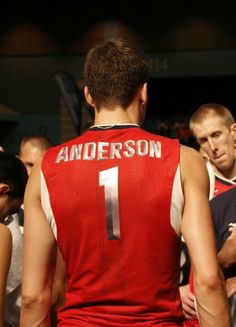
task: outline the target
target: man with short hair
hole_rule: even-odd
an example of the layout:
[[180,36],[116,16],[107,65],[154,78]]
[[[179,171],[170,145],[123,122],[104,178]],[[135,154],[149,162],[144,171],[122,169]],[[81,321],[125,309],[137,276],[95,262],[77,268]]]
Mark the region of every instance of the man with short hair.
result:
[[[210,179],[210,189],[212,190],[210,198],[214,195],[214,203],[218,202],[217,196],[225,192],[236,186],[236,167],[235,150],[236,126],[234,118],[230,111],[223,105],[215,103],[206,103],[198,108],[191,117],[189,125],[191,131],[201,149],[206,153],[209,160],[207,163],[208,171]],[[190,320],[185,321],[187,326],[199,326],[199,322],[196,316],[194,297],[192,292],[194,288],[193,275],[191,270],[190,277],[190,285],[187,285],[180,287],[182,301],[185,312],[185,316]],[[230,238],[224,243],[225,239],[220,241],[221,248],[218,247],[218,260],[223,270],[228,266],[236,263],[236,256],[232,264],[232,249],[236,248],[236,234],[232,233]],[[213,220],[215,224],[216,216],[214,211],[213,214]],[[219,218],[217,217],[218,222],[217,223],[219,226]],[[219,228],[215,230],[219,233]],[[220,235],[216,235],[218,240],[219,236]],[[223,215],[220,219],[224,219]],[[223,220],[220,224],[224,224]],[[230,240],[230,247],[228,244]]]
[[[49,137],[44,134],[31,134],[26,136],[21,140],[19,150],[19,156],[22,161],[25,165],[28,173],[30,175],[32,169],[36,162],[41,159],[47,150],[52,146],[52,142]],[[61,255],[60,251],[58,250],[56,269],[55,277],[53,285],[52,310],[52,314],[53,326],[56,325],[56,308],[61,305],[64,299],[64,264]],[[24,214],[23,210],[21,210],[18,217],[21,231],[23,232],[24,218]],[[22,273],[18,274],[21,282]]]
[[58,327],[78,326],[128,327],[135,326],[168,326],[174,327],[185,326],[178,286],[181,232],[189,248],[197,280],[196,293],[202,327],[230,327],[229,307],[223,277],[218,265],[208,199],[209,186],[205,164],[197,150],[180,145],[178,141],[147,132],[140,127],[145,116],[148,94],[149,61],[143,53],[120,39],[113,39],[104,42],[91,49],[86,56],[84,68],[84,92],[87,102],[95,109],[95,124],[81,136],[48,150],[43,159],[33,168],[26,191],[25,202],[26,222],[24,236],[24,259],[21,320],[20,327],[44,326],[49,327],[50,320],[51,291],[55,267],[57,243],[63,255],[67,277],[65,302],[58,312]]
[[236,125],[234,117],[226,107],[215,103],[209,103],[201,106],[191,117],[189,126],[191,131],[197,142],[200,146],[207,154],[211,163],[212,163],[215,171],[215,192],[214,196],[226,190],[230,187],[234,187],[236,182],[236,166],[235,151],[236,129]]
[[25,165],[27,169],[29,176],[30,174],[31,170],[34,165],[43,155],[46,151],[52,144],[51,140],[45,135],[41,134],[32,134],[24,137],[21,141],[19,149],[19,156],[22,161]]
[[[21,295],[22,275],[23,240],[24,218],[24,211],[21,206],[16,214],[9,216],[5,223],[11,232],[12,236],[12,258],[8,276],[7,286],[5,318],[7,325],[13,327],[18,327],[19,323],[20,315]],[[32,168],[37,161],[42,158],[47,149],[51,146],[51,142],[47,136],[40,134],[31,134],[33,135],[28,135],[23,138],[20,144],[19,151],[19,157],[25,166],[27,170],[29,176]]]

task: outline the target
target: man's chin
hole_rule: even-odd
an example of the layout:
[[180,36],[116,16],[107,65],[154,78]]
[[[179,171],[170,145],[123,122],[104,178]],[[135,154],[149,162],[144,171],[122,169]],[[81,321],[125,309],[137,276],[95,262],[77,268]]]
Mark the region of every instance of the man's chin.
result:
[[221,170],[224,169],[228,169],[228,165],[224,162],[224,160],[219,158],[219,159],[214,160],[212,161],[215,166],[219,169]]
[[229,167],[227,165],[221,164],[214,162],[213,163],[213,164],[215,167],[216,174],[218,171],[219,173],[224,175],[224,173],[227,173],[229,169]]

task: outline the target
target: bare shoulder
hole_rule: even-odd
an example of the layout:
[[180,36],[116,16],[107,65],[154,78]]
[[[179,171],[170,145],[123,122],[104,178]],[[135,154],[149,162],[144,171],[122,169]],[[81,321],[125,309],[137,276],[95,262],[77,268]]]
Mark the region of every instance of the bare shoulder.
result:
[[187,146],[181,145],[180,152],[180,163],[181,175],[188,178],[195,179],[204,179],[208,180],[208,175],[206,166],[205,162],[200,153],[196,150],[192,148]]
[[[41,166],[43,159],[44,158],[40,158],[34,165],[32,169],[32,172],[38,174],[37,173],[41,170]],[[31,176],[32,173],[29,175]]]
[[192,156],[190,157],[194,156],[201,158],[202,158],[201,154],[195,149],[191,147],[185,145],[181,145],[180,148],[181,157],[182,156],[187,156],[185,157]]
[[10,231],[4,224],[0,223],[0,231],[1,235],[7,235],[5,236],[10,235],[11,235],[11,232]]
[[188,146],[182,145],[181,144],[180,151],[180,160],[182,163],[183,164],[193,164],[205,166],[205,162],[200,153],[195,149]]
[[29,187],[34,187],[34,184],[39,182],[40,176],[41,167],[42,159],[39,159],[34,165],[31,171],[27,185],[26,190],[26,192]]
[[1,241],[10,242],[11,242],[12,238],[11,232],[10,231],[4,224],[0,223],[0,235]]
[[41,173],[40,175],[41,169],[41,164],[42,160],[40,159],[33,167],[30,174],[26,187],[24,197],[24,201],[25,213],[26,215],[27,208],[32,206],[35,205],[35,201],[37,201],[37,203],[39,203],[41,196],[41,190],[40,192],[41,186],[41,181],[40,183],[41,177]]

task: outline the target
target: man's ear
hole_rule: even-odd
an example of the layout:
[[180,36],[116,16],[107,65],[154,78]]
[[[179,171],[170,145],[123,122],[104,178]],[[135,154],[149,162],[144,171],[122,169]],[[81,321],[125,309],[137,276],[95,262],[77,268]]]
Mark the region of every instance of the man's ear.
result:
[[86,100],[91,107],[94,107],[94,103],[89,91],[89,90],[87,86],[85,86],[84,89],[84,95]]
[[148,96],[147,87],[147,83],[144,83],[140,90],[140,96],[141,104],[145,106],[147,105]]
[[8,185],[4,183],[0,183],[0,195],[2,195],[8,193],[10,189]]
[[231,131],[234,137],[234,141],[236,142],[236,123],[235,123],[231,125]]

